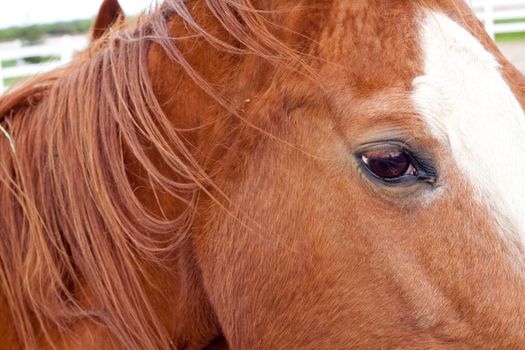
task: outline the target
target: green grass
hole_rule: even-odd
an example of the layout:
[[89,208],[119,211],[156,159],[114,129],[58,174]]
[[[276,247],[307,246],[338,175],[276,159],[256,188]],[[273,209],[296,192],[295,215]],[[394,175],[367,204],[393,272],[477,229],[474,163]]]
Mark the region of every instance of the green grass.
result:
[[[52,56],[34,57],[28,57],[23,59],[23,61],[29,64],[47,63],[48,62],[58,61],[60,58],[59,56],[51,55]],[[1,62],[1,66],[2,68],[6,68],[15,67],[17,64],[17,60],[7,60]]]
[[28,78],[29,77],[18,77],[14,78],[8,78],[4,80],[4,83],[6,87],[8,87],[15,84],[20,82]]
[[61,59],[59,58],[61,57],[52,55],[52,56],[31,57],[27,57],[23,59],[24,61],[25,62],[31,64],[43,63],[57,61]]
[[525,18],[513,18],[515,19],[511,19],[497,20],[494,22],[498,23],[511,23],[524,22],[525,20]]
[[497,42],[520,41],[525,40],[525,32],[517,32],[515,33],[506,33],[496,34],[496,42]]
[[16,66],[16,60],[8,60],[6,61],[2,61],[1,64],[2,68],[8,68]]

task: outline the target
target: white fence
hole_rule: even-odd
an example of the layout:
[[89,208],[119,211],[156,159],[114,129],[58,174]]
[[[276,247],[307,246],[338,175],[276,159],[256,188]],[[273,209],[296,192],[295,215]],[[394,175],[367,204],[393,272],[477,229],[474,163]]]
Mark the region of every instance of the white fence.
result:
[[466,0],[470,4],[480,19],[484,22],[486,30],[493,39],[496,34],[502,33],[525,32],[525,0]]
[[[6,89],[5,79],[13,78],[21,78],[51,70],[56,68],[70,61],[73,57],[74,53],[86,47],[86,38],[76,38],[67,36],[57,39],[51,39],[43,45],[33,46],[22,46],[21,43],[15,43],[5,48],[0,48],[0,94]],[[48,62],[35,64],[29,64],[23,60],[32,57],[52,57],[57,59]],[[2,63],[10,62],[15,64],[9,67],[2,67]]]

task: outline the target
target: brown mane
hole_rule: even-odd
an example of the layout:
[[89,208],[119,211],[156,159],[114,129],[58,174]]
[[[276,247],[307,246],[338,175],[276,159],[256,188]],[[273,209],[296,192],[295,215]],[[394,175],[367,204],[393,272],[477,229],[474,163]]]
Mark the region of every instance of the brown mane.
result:
[[[11,310],[19,338],[27,348],[37,348],[41,337],[47,337],[79,319],[89,319],[106,327],[126,348],[169,349],[172,345],[166,331],[156,317],[146,293],[148,279],[139,261],[145,260],[161,265],[170,257],[170,253],[191,226],[197,191],[209,184],[209,178],[189,152],[179,132],[172,128],[155,95],[149,77],[147,61],[149,47],[155,43],[202,88],[221,103],[225,102],[188,63],[168,32],[168,21],[175,16],[184,21],[190,32],[207,40],[219,49],[240,54],[254,54],[273,61],[291,62],[299,56],[274,37],[266,26],[267,19],[246,1],[221,2],[209,1],[206,8],[239,44],[233,46],[217,38],[195,21],[185,1],[166,1],[162,8],[143,18],[135,30],[115,32],[64,69],[34,78],[0,98],[0,121],[14,141],[15,152],[3,134],[1,138],[0,202],[4,203],[0,218],[0,287]],[[124,162],[128,156],[135,160],[143,171],[141,175],[154,193],[167,193],[185,203],[187,208],[181,216],[172,218],[156,215],[137,197]],[[149,159],[152,152],[161,160],[156,165]],[[92,305],[102,305],[101,309],[93,309]]]

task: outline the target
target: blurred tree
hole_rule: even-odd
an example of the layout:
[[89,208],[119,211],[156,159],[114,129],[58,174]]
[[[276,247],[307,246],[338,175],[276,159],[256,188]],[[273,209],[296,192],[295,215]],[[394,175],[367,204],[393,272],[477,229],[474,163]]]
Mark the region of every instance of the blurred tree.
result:
[[20,34],[21,34],[19,38],[20,39],[26,44],[33,45],[41,43],[45,34],[45,33],[42,27],[37,25],[33,25],[33,26],[26,27]]
[[70,34],[75,34],[88,33],[91,27],[92,20],[75,20],[77,21],[60,22],[49,24],[44,24],[34,25],[27,27],[13,27],[0,30],[0,41],[7,41],[19,39],[27,43],[32,44],[40,42],[47,35],[55,36]]

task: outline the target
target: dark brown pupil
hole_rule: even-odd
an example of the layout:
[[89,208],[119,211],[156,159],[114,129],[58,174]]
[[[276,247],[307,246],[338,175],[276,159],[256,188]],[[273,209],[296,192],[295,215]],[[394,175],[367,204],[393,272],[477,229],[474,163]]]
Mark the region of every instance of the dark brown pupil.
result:
[[396,151],[372,151],[370,152],[363,153],[362,158],[372,173],[379,177],[389,179],[397,178],[405,175],[410,167],[411,163],[408,157],[404,152]]

